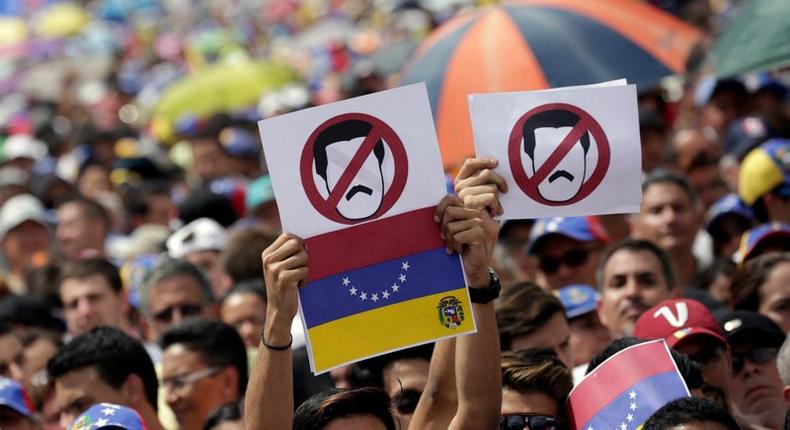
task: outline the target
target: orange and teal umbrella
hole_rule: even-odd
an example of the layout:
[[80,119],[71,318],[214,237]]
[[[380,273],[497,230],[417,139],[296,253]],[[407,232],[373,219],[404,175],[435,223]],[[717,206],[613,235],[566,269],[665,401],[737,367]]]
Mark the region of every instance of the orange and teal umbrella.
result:
[[467,104],[467,94],[487,92],[520,91],[593,83],[623,78],[643,89],[653,86],[663,77],[683,72],[686,58],[701,36],[696,30],[655,7],[632,0],[522,0],[474,10],[451,20],[436,30],[418,49],[404,70],[402,83],[426,82],[436,122],[445,167],[452,168],[473,153],[472,134]]

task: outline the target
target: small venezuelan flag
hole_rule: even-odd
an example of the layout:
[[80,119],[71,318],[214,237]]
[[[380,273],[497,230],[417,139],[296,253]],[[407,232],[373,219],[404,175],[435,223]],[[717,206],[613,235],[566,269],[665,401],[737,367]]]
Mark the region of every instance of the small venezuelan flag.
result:
[[299,292],[301,310],[311,353],[311,368],[317,374],[341,365],[400,349],[476,330],[460,257],[455,253],[448,255],[439,234],[439,226],[432,220],[434,207],[428,207],[306,239],[309,279]]

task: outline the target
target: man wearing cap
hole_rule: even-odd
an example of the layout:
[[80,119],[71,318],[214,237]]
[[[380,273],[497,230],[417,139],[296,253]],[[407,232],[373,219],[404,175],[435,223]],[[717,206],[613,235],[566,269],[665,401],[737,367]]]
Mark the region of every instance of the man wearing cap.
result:
[[32,172],[34,164],[38,161],[47,156],[48,150],[45,143],[27,134],[17,134],[7,138],[3,144],[0,153],[2,157],[0,161],[3,165],[13,166],[21,169],[29,174]]
[[753,226],[754,222],[754,216],[752,210],[741,201],[737,194],[728,194],[715,202],[706,213],[705,220],[705,228],[713,240],[713,253],[716,258],[732,259],[733,254],[737,251],[740,241],[741,234]]
[[612,340],[608,330],[601,323],[596,311],[599,304],[599,296],[596,290],[589,285],[576,284],[563,287],[555,291],[565,310],[570,332],[569,345],[574,354],[574,366],[584,365],[585,369],[591,358],[602,351]]
[[790,140],[784,139],[773,139],[767,141],[747,154],[740,166],[738,185],[738,193],[744,202],[752,208],[758,221],[762,222],[775,221],[790,222]]
[[247,214],[252,221],[260,223],[265,227],[275,232],[281,231],[281,223],[279,213],[272,186],[270,175],[265,175],[256,179],[248,184],[245,197],[245,205]]
[[7,430],[33,430],[38,428],[35,424],[33,417],[33,409],[32,404],[27,394],[21,384],[9,378],[0,377],[0,429]]
[[558,217],[538,220],[531,230],[530,241],[527,246],[527,253],[536,257],[538,261],[538,272],[537,283],[546,288],[554,290],[570,284],[584,284],[593,285],[595,278],[595,267],[601,253],[608,240],[606,233],[595,218],[579,217]]
[[68,430],[147,430],[147,427],[140,416],[138,412],[131,408],[125,406],[109,403],[97,403],[89,408],[83,413],[69,426]]
[[663,338],[671,348],[687,356],[698,365],[702,372],[704,383],[701,389],[704,396],[728,408],[728,396],[731,373],[731,359],[728,344],[721,329],[708,309],[700,302],[689,299],[674,299],[664,301],[649,309],[637,320],[633,335],[638,338],[651,339]]
[[785,252],[790,251],[790,224],[782,222],[772,222],[759,225],[743,233],[740,242],[739,248],[735,255],[735,260],[741,265],[764,254],[775,252]]
[[783,385],[777,369],[777,357],[779,349],[785,339],[785,334],[775,323],[765,316],[749,311],[734,311],[717,320],[726,335],[732,354],[732,376],[729,393],[733,414],[745,423],[758,428],[777,429],[782,428],[788,407],[783,398]]
[[226,242],[226,233],[224,228],[214,220],[209,218],[200,218],[175,231],[166,242],[169,255],[173,258],[186,260],[203,270],[210,282],[215,296],[220,298],[230,286],[230,282],[223,270],[220,258],[220,252],[224,249]]
[[49,258],[51,242],[51,234],[47,226],[44,206],[37,198],[29,194],[23,194],[10,198],[0,209],[0,249],[7,265],[8,281],[11,290],[16,293],[24,293],[25,286],[24,279],[28,268],[42,266],[48,262]]

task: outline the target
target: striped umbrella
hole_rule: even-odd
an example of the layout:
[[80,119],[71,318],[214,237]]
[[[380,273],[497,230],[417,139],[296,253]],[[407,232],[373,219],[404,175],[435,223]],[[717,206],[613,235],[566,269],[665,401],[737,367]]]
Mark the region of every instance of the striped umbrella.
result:
[[688,53],[701,36],[696,30],[654,7],[632,0],[522,0],[474,10],[450,20],[429,36],[412,57],[403,72],[403,84],[426,82],[437,126],[445,167],[451,168],[473,153],[472,134],[467,103],[467,94],[485,92],[520,91],[593,83],[622,78],[643,88],[653,86],[663,77],[682,72]]

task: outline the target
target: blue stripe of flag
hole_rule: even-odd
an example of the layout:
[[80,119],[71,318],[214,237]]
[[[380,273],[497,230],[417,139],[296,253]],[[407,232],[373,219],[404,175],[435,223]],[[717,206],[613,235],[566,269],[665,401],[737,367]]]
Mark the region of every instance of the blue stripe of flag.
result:
[[667,403],[678,398],[687,397],[686,388],[679,374],[675,370],[658,374],[644,379],[629,388],[602,409],[581,428],[585,430],[634,430],[645,422],[654,412]]
[[313,281],[300,288],[299,293],[307,328],[311,328],[334,320],[388,305],[464,287],[465,283],[460,257],[456,254],[448,255],[443,247],[387,261]]

